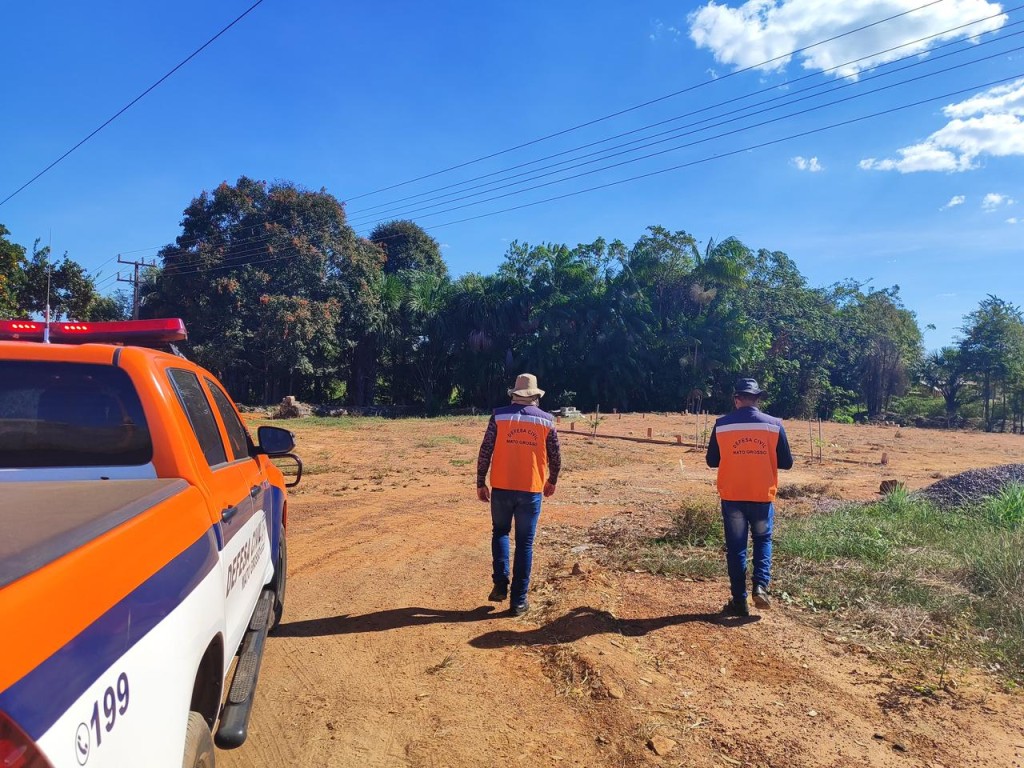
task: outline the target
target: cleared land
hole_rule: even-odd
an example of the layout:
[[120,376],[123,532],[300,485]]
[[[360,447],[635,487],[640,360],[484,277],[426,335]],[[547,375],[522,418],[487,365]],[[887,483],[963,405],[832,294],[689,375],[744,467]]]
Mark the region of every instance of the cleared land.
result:
[[[643,766],[1024,766],[1024,701],[1003,676],[985,673],[960,658],[947,659],[940,683],[934,650],[894,650],[873,634],[857,635],[796,603],[784,603],[746,623],[727,623],[716,615],[728,593],[724,579],[686,580],[613,567],[623,549],[667,529],[686,499],[712,499],[715,478],[694,446],[694,416],[609,416],[599,424],[598,433],[672,440],[682,433],[684,446],[664,445],[562,434],[564,473],[556,496],[545,501],[537,543],[530,615],[516,620],[489,602],[489,510],[474,498],[475,457],[485,418],[419,420],[331,419],[284,422],[296,431],[308,474],[291,498],[288,603],[281,633],[269,641],[249,742],[240,751],[218,755],[220,766]],[[813,512],[821,497],[872,500],[882,479],[899,479],[915,490],[962,470],[1021,461],[1024,437],[824,424],[821,465],[808,457],[818,435],[804,422],[787,423],[798,465],[783,477],[795,497],[779,501],[780,525]]]

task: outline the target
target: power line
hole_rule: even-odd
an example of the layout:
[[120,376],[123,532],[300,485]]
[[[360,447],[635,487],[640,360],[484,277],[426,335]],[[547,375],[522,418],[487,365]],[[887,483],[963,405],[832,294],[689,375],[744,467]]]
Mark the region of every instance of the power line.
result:
[[[569,192],[559,195],[435,225],[426,231],[430,232],[441,228],[540,205],[644,179],[771,146],[842,127],[893,114],[898,112],[982,89],[989,88],[1023,77],[1024,71],[1010,76],[974,85],[939,95],[892,107],[869,114],[847,119],[804,131],[715,154],[677,165]],[[239,265],[226,265],[222,264],[179,272],[180,276],[214,271]],[[283,254],[241,265],[248,266],[277,262],[292,257],[296,254]]]
[[[644,160],[760,127],[871,95],[959,69],[1010,53],[1022,50],[1022,46],[928,73],[822,104],[700,139],[676,145],[651,153],[532,186],[454,206],[439,211],[425,212],[429,209],[466,199],[471,199],[503,189],[516,186],[614,157],[634,152],[644,148],[667,142],[680,137],[673,136],[634,148],[558,170],[540,174],[533,178],[497,187],[491,190],[467,195],[444,203],[440,203],[407,212],[407,215],[416,214],[423,218],[466,208],[568,181]],[[791,105],[787,103],[730,119],[690,132],[697,133]],[[817,94],[790,102],[796,103],[822,94]]]
[[348,202],[400,187],[490,159],[602,122],[703,87],[765,66],[774,62],[786,59],[803,52],[896,19],[937,4],[945,0],[932,0],[927,3],[847,31],[755,64],[736,70],[711,81],[705,81],[641,103],[508,148],[411,179],[347,198]]
[[107,120],[59,157],[44,168],[20,187],[0,201],[0,207],[17,195],[87,142],[161,84],[187,63],[215,41],[262,3],[265,0],[257,0],[251,6],[165,74]]
[[[787,81],[777,86],[766,88],[756,92],[732,99],[710,107],[707,107],[701,110],[695,110],[698,112],[706,111],[715,107],[719,106],[750,97],[781,86],[788,83],[792,83],[812,77],[816,77],[838,68],[870,58],[904,47],[936,37],[938,37],[949,33],[972,25],[977,24],[995,17],[1004,15],[1004,12],[999,14],[996,14],[964,24],[953,27],[934,34],[917,39],[908,43],[905,43],[899,46],[895,46],[868,55],[836,66],[820,72],[812,73],[799,78]],[[769,63],[780,58],[785,58],[786,56],[790,56],[800,51],[805,50],[824,43],[852,33],[860,30],[875,26],[889,20],[906,14],[929,6],[936,3],[928,3],[900,14],[897,14],[893,16],[856,29],[833,37],[815,44],[805,47],[779,57],[775,57],[775,59],[768,60],[768,62],[762,62],[762,64],[756,65],[753,68],[764,65],[765,63]],[[613,136],[607,139],[604,139],[598,142],[593,142],[590,144],[584,145],[584,148],[609,141],[622,136],[638,132],[659,125],[686,117],[688,115],[682,115],[668,120],[660,121],[651,125],[629,131],[623,134],[619,134],[618,136]],[[279,235],[276,232],[263,235],[255,236],[241,239],[241,241],[235,240],[234,245],[238,245],[239,243],[251,245],[255,245],[261,242],[269,242]],[[178,240],[177,244],[179,248],[186,248],[190,246],[203,241],[203,238],[195,238],[190,241],[186,240]],[[240,252],[236,251],[229,258],[234,259],[239,256],[245,257],[243,256],[253,253],[259,253],[262,249],[255,247],[247,251]],[[135,251],[122,251],[125,253],[135,253],[156,250],[165,246],[159,246],[159,247],[147,249],[139,249]],[[528,163],[524,163],[513,167],[513,169],[540,162],[549,158],[540,158],[539,160],[535,160]],[[884,64],[869,68],[863,71],[870,71],[881,67],[890,65],[903,59],[898,59],[894,62],[887,62]],[[936,50],[960,43],[963,40],[957,40],[935,48],[931,50]],[[648,139],[663,135],[667,133],[672,133],[669,131],[665,131],[665,132],[654,134],[643,139],[639,139],[638,141],[644,141]],[[548,157],[554,157],[576,151],[582,148],[577,148],[572,150],[568,150]],[[168,265],[167,269],[172,270],[177,267],[179,270],[180,268],[187,265],[181,264],[176,265]],[[487,176],[491,176],[504,173],[511,169],[507,169],[504,171],[498,171],[494,173],[485,175]],[[968,38],[966,39],[972,39],[989,33],[988,32],[984,32]],[[454,185],[447,185],[449,187],[462,185],[468,183],[467,180]],[[821,87],[822,84],[809,88],[803,90],[802,92]],[[352,226],[357,226],[358,224],[353,222],[351,216],[348,223]],[[418,197],[431,193],[428,191],[411,197]],[[759,103],[762,104],[769,103],[772,101],[776,101],[779,99],[772,99]],[[436,211],[437,214],[443,213],[456,209],[448,209],[444,211]],[[563,181],[583,175],[588,175],[586,174],[578,174],[575,176],[569,177],[569,179],[563,179]],[[742,109],[750,109],[760,104],[754,104]],[[1018,6],[1007,11],[1007,12],[1019,9],[1024,6]],[[909,57],[904,57],[904,59],[919,56],[922,54],[916,54]],[[762,110],[760,112],[756,112],[747,116],[752,116],[767,110]],[[631,151],[637,151],[645,147],[638,147]],[[444,195],[440,197],[451,197],[451,195],[456,193],[451,193],[448,195]],[[662,98],[667,98],[673,95],[676,95],[682,92],[677,92],[677,94],[672,94]],[[488,202],[496,198],[490,198],[492,199],[480,201],[481,202]],[[702,85],[706,85],[711,83],[704,83],[694,87],[694,88]],[[730,74],[736,74],[744,70],[740,70]],[[570,128],[562,132],[567,132],[574,129]],[[480,192],[479,195],[487,194],[487,192]],[[282,221],[291,217],[282,217]],[[616,167],[621,164],[617,164],[609,167]],[[562,170],[565,171],[570,170],[570,167]],[[373,206],[373,208],[383,207],[379,205],[377,206]],[[467,197],[457,199],[465,199],[472,196],[465,196]],[[608,151],[611,149],[616,149],[613,147],[604,151]],[[637,160],[647,159],[645,158],[637,158]],[[302,230],[298,230],[298,234],[301,234]],[[585,155],[581,157],[588,157],[591,155]],[[735,110],[732,112],[743,111],[741,110]],[[527,183],[528,180],[519,183]],[[520,190],[524,192],[531,190]],[[778,97],[781,98],[789,98],[788,96],[786,97]],[[639,105],[635,108],[638,108],[643,105]],[[497,180],[490,183],[497,183]],[[831,91],[838,90],[838,88],[836,88]],[[582,159],[578,157],[574,160]],[[690,114],[695,114],[695,112],[691,112]],[[724,114],[733,114],[731,112]],[[653,153],[657,155],[662,153]],[[754,128],[758,126],[750,126]],[[629,142],[633,144],[637,142]],[[595,155],[599,153],[591,153]],[[621,155],[625,153],[617,153]],[[564,162],[572,162],[571,160]],[[548,176],[552,174],[544,174]],[[481,179],[485,177],[477,177]],[[483,187],[487,185],[479,185]],[[538,185],[542,187],[546,185]],[[502,189],[506,187],[498,187]],[[447,202],[455,202],[451,200]],[[386,202],[383,206],[387,206]],[[431,216],[435,214],[427,214]],[[935,61],[935,58],[930,59]],[[597,169],[600,170],[607,170],[605,169]],[[508,186],[515,186],[513,185],[505,185]],[[437,206],[429,206],[432,207],[439,207]],[[701,122],[708,122],[706,120]],[[579,167],[578,165],[572,167]],[[1009,26],[1015,26],[1014,24]],[[987,42],[993,42],[992,40]],[[952,55],[951,53],[946,55]],[[711,82],[717,82],[716,80]],[[845,85],[840,87],[846,87]],[[691,91],[692,89],[686,89]],[[828,104],[823,106],[829,106]],[[714,127],[713,125],[708,127]],[[660,143],[659,141],[654,143]],[[701,143],[700,141],[695,143]],[[649,144],[644,146],[650,146]],[[475,162],[474,160],[469,162]],[[498,197],[504,197],[503,195]],[[459,206],[460,208],[465,206]],[[902,69],[907,69],[906,67]],[[607,157],[603,159],[608,159]],[[496,191],[492,189],[491,191]]]
[[[505,174],[515,170],[586,149],[670,123],[759,95],[812,78],[816,78],[844,67],[938,37],[1009,13],[1024,8],[1023,4],[1012,9],[948,29],[848,61],[823,70],[792,79],[698,109],[694,110],[611,136],[532,160],[527,161],[502,169],[387,202],[368,207],[350,215],[350,219],[365,220],[370,211],[384,208],[391,209],[401,203],[469,184],[473,182]],[[929,58],[925,60],[921,58],[921,53],[917,52],[861,70],[859,74],[885,68],[908,59],[918,59],[920,64],[929,63],[963,51],[957,51],[937,57],[930,55],[935,51],[976,39],[990,33],[986,31],[968,37],[943,44],[929,50]],[[373,214],[381,220],[393,217],[402,213],[390,210]],[[792,93],[800,93],[819,88],[828,83],[820,83]],[[978,47],[1005,39],[1005,35],[977,44]],[[451,193],[432,197],[420,202],[428,202],[450,196],[458,193]],[[767,101],[763,101],[751,106],[755,106],[786,98],[791,94]],[[1018,21],[1003,27],[1003,32],[1024,22]],[[650,135],[646,139],[670,133],[667,131]],[[467,189],[475,189],[485,185],[476,185]],[[515,178],[523,174],[518,174],[507,178]],[[858,83],[864,83],[865,79],[859,79]],[[497,183],[501,180],[495,180],[487,183]],[[750,106],[739,109],[750,109]]]
[[[822,76],[827,73],[859,62],[868,59],[912,45],[945,35],[955,31],[999,17],[1019,9],[1024,8],[1024,5],[1019,5],[1005,11],[952,27],[943,30],[927,36],[921,37],[903,44],[878,51],[843,63],[830,68],[792,79],[784,81],[774,86],[770,86],[714,105],[663,120],[603,139],[585,144],[581,146],[550,155],[534,160],[518,164],[511,167],[473,178],[438,188],[434,190],[430,190],[388,203],[379,204],[363,210],[364,213],[382,207],[390,207],[406,200],[412,199],[454,187],[461,186],[470,182],[494,176],[503,174],[516,169],[531,165],[568,154],[600,144],[630,135],[693,115],[708,111],[717,107],[723,106],[755,96],[784,86],[793,84],[810,78]],[[919,10],[935,3],[929,3],[907,11],[847,32],[791,52],[750,67],[745,70],[740,70],[730,74],[737,74],[742,71],[746,71],[750,69],[760,67],[779,59],[788,57],[800,52],[853,33],[885,22],[914,11]],[[705,83],[699,84],[689,89],[685,89],[655,100],[647,102],[643,105],[638,105],[625,111],[632,111],[648,104],[663,100],[682,93],[688,90],[705,85],[708,85],[718,80]],[[277,236],[274,232],[269,234],[254,236],[243,240],[243,242],[259,243],[260,242],[268,242]],[[179,248],[187,248],[198,243],[203,242],[204,238],[199,237],[190,239],[180,240],[175,241]],[[166,246],[161,245],[148,248],[129,250],[122,250],[122,254],[128,254],[152,252],[160,250]],[[917,58],[922,54],[911,54],[911,55],[882,64],[863,70],[865,72],[887,66],[909,58]],[[956,40],[931,49],[933,51],[963,42],[963,40]],[[357,213],[355,216],[349,215],[348,220],[349,226],[357,226],[353,223],[353,219],[358,219],[362,215]],[[965,38],[967,40],[971,40],[989,33],[990,32],[984,32]],[[274,220],[270,220],[266,223],[274,223],[287,220],[291,217],[281,217],[280,219]],[[580,126],[576,126],[552,135],[553,136],[569,132]],[[478,158],[477,160],[471,161],[460,165],[459,167],[473,163],[486,158]],[[531,143],[535,143],[544,139],[539,139],[520,146],[526,146]],[[620,112],[600,119],[606,119],[622,113]],[[1013,27],[1022,22],[1016,22],[1015,24],[1009,25],[1005,28]],[[646,138],[662,135],[667,132],[650,136]],[[932,57],[931,61],[935,60],[943,57]],[[722,80],[731,75],[727,75],[718,79]],[[446,197],[451,195],[443,195],[439,197]],[[815,87],[821,87],[822,83]],[[497,183],[497,179],[492,183]],[[641,142],[646,139],[640,139]],[[364,195],[356,197],[363,197]],[[378,214],[384,216],[384,214]]]
[[[531,187],[471,203],[453,207],[425,215],[429,216],[442,214],[519,194],[606,170],[630,164],[682,148],[715,140],[788,119],[795,116],[820,110],[841,103],[914,82],[972,64],[1006,54],[1013,51],[1003,51],[1002,52],[934,72],[912,78],[908,78],[867,92],[784,115],[752,125],[742,127],[696,141],[607,166]],[[264,249],[257,245],[253,247],[253,243],[244,239],[240,242],[248,246],[242,250],[230,253],[222,263],[208,267],[201,267],[197,266],[193,269],[191,264],[172,264],[164,268],[167,274],[185,275],[215,269],[229,269],[235,267],[244,267],[251,264],[266,263],[294,256],[294,248],[288,249],[289,253],[254,262],[245,262],[246,257],[262,253]],[[452,223],[471,220],[477,217],[470,218],[435,226],[447,226]],[[565,195],[547,199],[552,200],[562,199]],[[299,234],[308,233],[305,229],[300,228]],[[524,206],[518,206],[504,210],[515,210]],[[599,189],[604,187],[600,185],[590,189]],[[642,175],[634,178],[646,178]],[[1023,49],[1019,46],[1014,51]]]
[[871,114],[845,120],[776,139],[725,152],[651,172],[579,190],[549,198],[433,226],[435,230],[440,228],[539,205],[619,185],[694,166],[718,159],[748,152],[837,128],[892,114],[903,110],[946,99],[983,88],[988,88],[1023,77],[1024,71],[1011,76],[910,103],[894,107]]

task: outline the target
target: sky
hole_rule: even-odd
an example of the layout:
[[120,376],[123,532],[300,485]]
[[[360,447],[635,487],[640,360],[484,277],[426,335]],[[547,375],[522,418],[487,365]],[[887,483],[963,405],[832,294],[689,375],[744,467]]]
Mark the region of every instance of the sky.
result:
[[[364,236],[381,220],[412,218],[438,239],[452,275],[495,271],[511,241],[576,244],[602,237],[632,243],[652,224],[690,232],[701,242],[735,236],[752,248],[785,251],[815,287],[851,278],[877,289],[899,284],[905,304],[916,312],[929,350],[953,342],[964,319],[989,294],[1024,305],[1024,8],[982,0],[780,0],[624,3],[617,0],[515,3],[301,0],[266,0],[82,146],[0,207],[0,223],[28,248],[37,238],[91,270],[102,293],[118,289],[116,259],[151,259],[179,234],[183,209],[201,192],[244,176],[326,190],[345,202],[350,222]],[[0,10],[0,200],[7,197],[129,103],[253,4],[254,0],[55,2],[6,4]]]

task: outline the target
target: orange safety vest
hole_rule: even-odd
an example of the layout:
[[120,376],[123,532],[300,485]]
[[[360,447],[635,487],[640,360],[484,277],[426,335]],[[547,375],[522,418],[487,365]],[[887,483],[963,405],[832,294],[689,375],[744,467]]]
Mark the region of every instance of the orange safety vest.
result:
[[761,422],[737,422],[739,423],[716,424],[715,433],[721,457],[717,481],[718,492],[724,501],[774,502],[778,487],[778,463],[777,448],[782,427],[778,424]]
[[497,409],[494,413],[497,435],[490,470],[491,486],[498,489],[533,492],[542,492],[545,483],[547,470],[547,437],[554,428],[553,417],[536,407],[511,406]]

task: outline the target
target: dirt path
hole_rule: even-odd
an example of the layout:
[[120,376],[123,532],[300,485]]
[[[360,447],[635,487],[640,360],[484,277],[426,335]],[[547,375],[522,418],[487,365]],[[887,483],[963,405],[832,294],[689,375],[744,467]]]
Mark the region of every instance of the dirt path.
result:
[[[575,547],[593,522],[646,509],[669,510],[682,493],[710,493],[713,475],[702,468],[699,454],[674,446],[563,437],[566,472],[556,497],[546,502],[537,543],[531,613],[517,620],[487,600],[490,568],[488,510],[473,498],[473,462],[484,421],[470,418],[429,421],[362,421],[346,428],[304,427],[297,430],[309,474],[291,500],[288,603],[281,631],[268,645],[249,742],[239,751],[217,754],[220,766],[640,766],[1024,766],[1023,701],[998,691],[995,681],[964,672],[958,688],[931,698],[915,695],[912,681],[873,659],[870,648],[816,631],[795,611],[777,608],[749,621],[723,621],[716,614],[727,592],[725,585],[605,571]],[[919,488],[934,474],[1014,460],[1022,438],[964,435],[946,445],[924,431],[846,427],[831,434],[832,463],[824,468],[801,461],[791,481],[836,483],[847,496],[865,498],[876,488],[879,476],[900,477]],[[670,436],[681,430],[677,419],[630,417],[601,425],[608,432]],[[889,465],[880,468],[873,453],[890,451]]]

